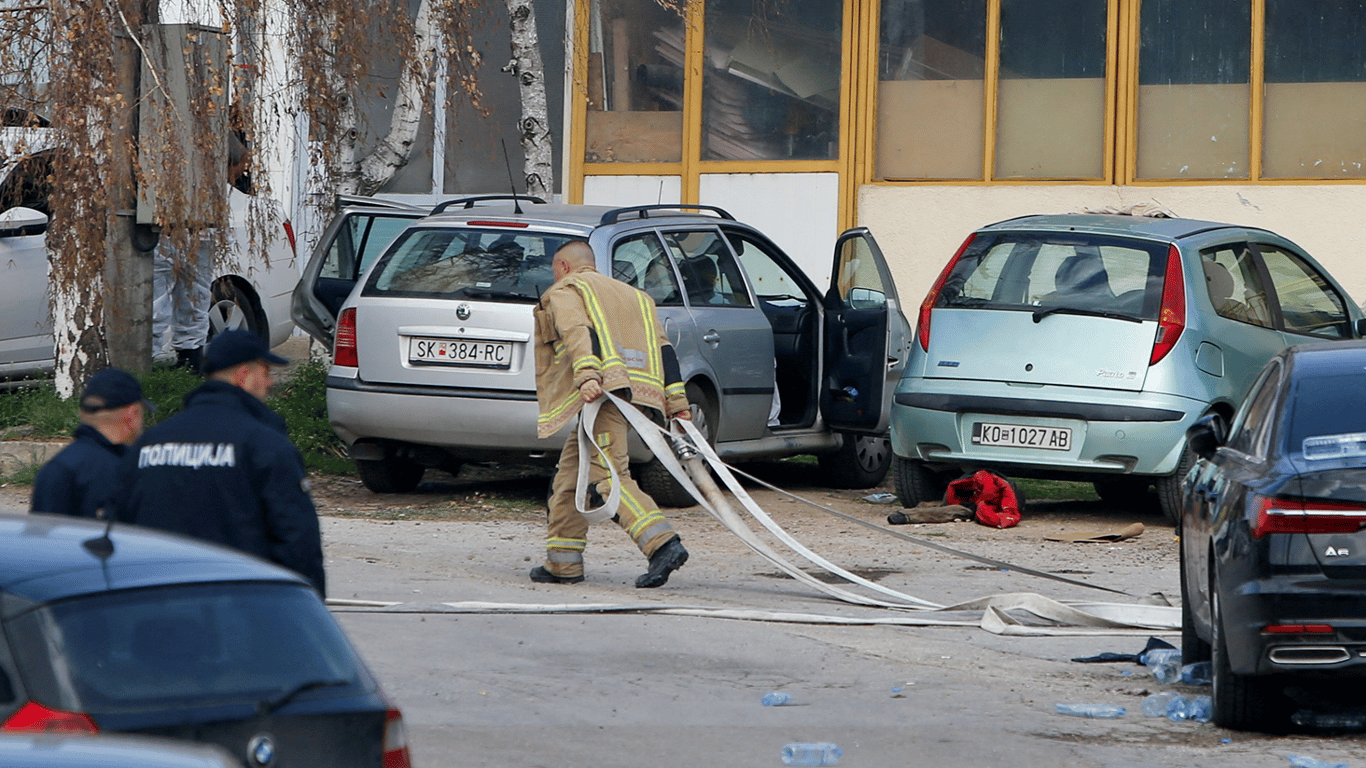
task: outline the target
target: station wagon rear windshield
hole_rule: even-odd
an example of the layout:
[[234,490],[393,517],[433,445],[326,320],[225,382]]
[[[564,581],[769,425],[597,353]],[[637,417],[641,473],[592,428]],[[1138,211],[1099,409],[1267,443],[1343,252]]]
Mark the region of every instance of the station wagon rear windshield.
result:
[[517,229],[428,228],[408,230],[388,252],[372,272],[361,295],[533,302],[553,283],[552,256],[559,248],[574,238],[564,235],[538,233]]
[[309,588],[297,585],[236,583],[165,587],[99,594],[50,604],[16,618],[6,628],[32,697],[57,708],[96,714],[125,713],[171,705],[248,704],[254,706],[271,702],[307,684],[309,690],[333,688],[353,694],[362,677],[360,664],[338,627]]
[[944,285],[935,307],[945,307],[1035,311],[1062,308],[1084,311],[1114,313],[1141,320],[1157,320],[1166,265],[1167,244],[1078,233],[1030,233],[1006,232],[979,234],[960,257]]

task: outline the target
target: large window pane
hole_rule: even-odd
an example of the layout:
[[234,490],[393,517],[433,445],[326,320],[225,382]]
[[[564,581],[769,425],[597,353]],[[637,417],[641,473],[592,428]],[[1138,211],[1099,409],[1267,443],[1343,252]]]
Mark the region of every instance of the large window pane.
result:
[[1249,178],[1249,147],[1251,0],[1204,0],[1196,4],[1185,0],[1144,0],[1141,7],[1139,88],[1138,93],[1138,177],[1148,179],[1202,179]]
[[1103,178],[1107,11],[1107,0],[1002,0],[995,174],[997,178]]
[[585,86],[588,93],[585,157],[586,162],[679,162],[682,158],[682,116],[685,25],[678,11],[663,8],[652,0],[590,0],[588,71]]
[[838,141],[843,5],[839,0],[708,0],[705,13],[702,159],[709,160],[835,159],[838,155]]
[[1366,31],[1366,3],[1361,0],[1324,0],[1307,4],[1301,0],[1266,0],[1265,88],[1263,176],[1274,178],[1366,178],[1366,53],[1361,43]]
[[882,0],[880,19],[877,131],[875,173],[878,178],[981,178],[983,169],[984,95],[986,0]]

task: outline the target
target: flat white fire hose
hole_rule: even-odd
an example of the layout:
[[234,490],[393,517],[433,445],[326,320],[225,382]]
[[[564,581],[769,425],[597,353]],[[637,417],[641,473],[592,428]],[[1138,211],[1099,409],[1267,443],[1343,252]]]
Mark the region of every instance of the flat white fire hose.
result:
[[[760,556],[797,581],[845,603],[893,610],[897,613],[866,618],[752,609],[731,609],[655,604],[517,604],[468,601],[425,606],[373,601],[329,599],[327,604],[335,611],[446,613],[581,613],[640,612],[793,623],[922,626],[975,626],[1000,635],[1097,635],[1171,631],[1180,629],[1180,608],[1167,605],[1057,601],[1032,593],[1000,594],[946,606],[894,590],[847,571],[798,542],[759,507],[690,420],[673,420],[683,434],[675,434],[649,420],[640,410],[610,392],[583,407],[578,432],[580,455],[586,459],[590,446],[603,456],[612,476],[612,488],[601,507],[586,509],[588,460],[581,460],[575,497],[578,510],[593,523],[612,518],[619,503],[619,477],[592,435],[592,426],[604,402],[613,402],[654,454],[700,505]],[[709,469],[717,474],[752,518],[793,552],[825,571],[886,598],[870,597],[824,582],[791,562],[762,540],[730,505],[712,479]],[[787,494],[808,504],[869,527],[956,555],[1029,574],[1112,592],[1118,591],[993,560],[910,537]]]

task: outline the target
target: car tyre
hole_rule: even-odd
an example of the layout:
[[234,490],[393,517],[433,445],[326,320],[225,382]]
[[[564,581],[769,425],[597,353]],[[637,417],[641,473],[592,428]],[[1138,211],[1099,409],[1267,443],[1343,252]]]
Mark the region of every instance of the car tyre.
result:
[[208,338],[212,339],[217,334],[227,330],[238,329],[246,329],[259,336],[269,345],[269,340],[265,324],[252,298],[231,280],[219,280],[213,285],[211,303],[209,310],[209,323]]
[[406,457],[388,455],[383,460],[366,460],[356,459],[355,463],[362,482],[373,493],[407,493],[415,489],[422,480],[426,467]]
[[883,437],[842,433],[843,441],[840,449],[832,453],[823,454],[818,457],[819,465],[829,485],[835,488],[858,489],[874,487],[883,481],[891,466],[893,456],[889,440]]
[[1232,671],[1229,659],[1217,584],[1211,584],[1212,665],[1212,719],[1215,725],[1233,730],[1272,733],[1282,733],[1287,729],[1290,713],[1289,702],[1275,677],[1236,674]]
[[1179,532],[1181,523],[1181,498],[1182,488],[1185,476],[1194,465],[1197,458],[1188,446],[1183,445],[1181,457],[1173,474],[1157,478],[1155,482],[1160,507],[1164,516]]
[[925,501],[942,502],[947,490],[947,482],[931,470],[921,461],[895,456],[893,462],[896,493],[901,505],[906,508],[912,508]]
[[[634,473],[637,482],[643,491],[660,506],[675,508],[691,507],[699,503],[657,458],[642,464],[636,465]],[[716,417],[714,407],[696,384],[688,384],[686,390],[692,422],[710,445],[715,446],[714,424]]]

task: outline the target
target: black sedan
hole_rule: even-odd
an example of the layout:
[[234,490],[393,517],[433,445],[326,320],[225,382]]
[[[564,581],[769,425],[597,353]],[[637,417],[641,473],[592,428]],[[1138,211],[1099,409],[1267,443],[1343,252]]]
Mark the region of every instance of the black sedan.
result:
[[132,526],[115,527],[109,532],[95,521],[48,515],[0,515],[0,731],[84,733],[121,732],[218,744],[248,768],[286,768],[321,765],[366,768],[410,768],[401,714],[389,703],[310,583],[292,572],[230,550]]
[[1226,431],[1216,416],[1205,417],[1188,431],[1189,443],[1200,459],[1186,477],[1182,497],[1181,564],[1184,661],[1213,660],[1213,722],[1237,730],[1282,731],[1297,707],[1318,702],[1362,704],[1360,681],[1343,684],[1344,679],[1366,675],[1366,509],[1366,343],[1353,341],[1292,347],[1270,360]]

